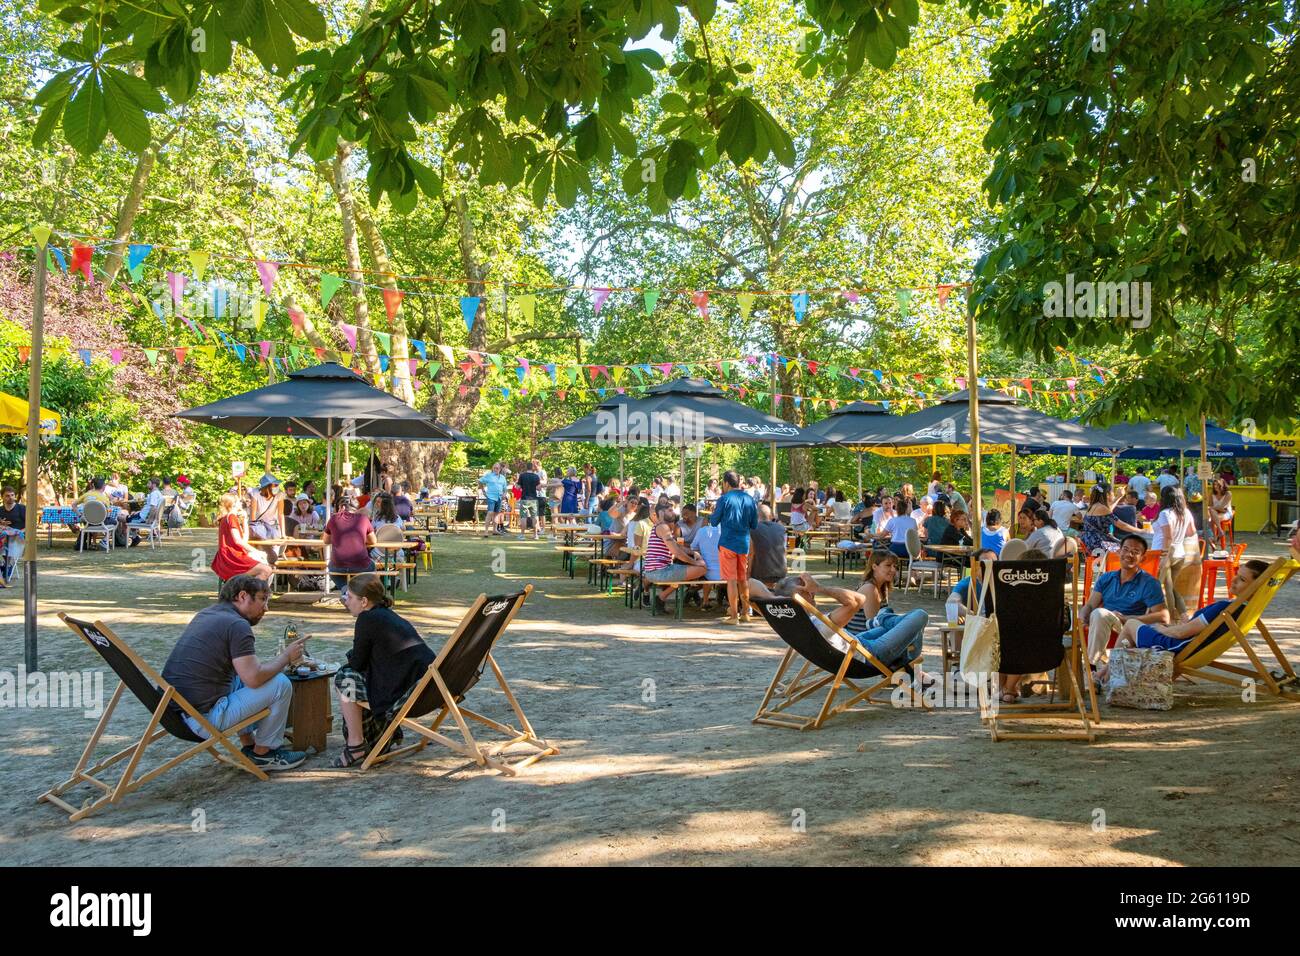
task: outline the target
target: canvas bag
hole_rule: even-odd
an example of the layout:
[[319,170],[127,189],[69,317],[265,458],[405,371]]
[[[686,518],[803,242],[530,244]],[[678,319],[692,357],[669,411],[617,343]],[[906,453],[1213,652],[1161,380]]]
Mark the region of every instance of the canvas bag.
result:
[[1174,654],[1163,648],[1156,647],[1146,648],[1116,647],[1110,652],[1106,691],[1106,702],[1111,705],[1146,710],[1168,710],[1172,708],[1173,694]]
[[983,675],[987,676],[997,672],[1000,661],[999,633],[995,617],[986,617],[982,615],[986,597],[992,581],[991,567],[986,564],[983,576],[983,586],[974,612],[968,612],[964,627],[959,668],[963,680],[972,685],[979,683]]

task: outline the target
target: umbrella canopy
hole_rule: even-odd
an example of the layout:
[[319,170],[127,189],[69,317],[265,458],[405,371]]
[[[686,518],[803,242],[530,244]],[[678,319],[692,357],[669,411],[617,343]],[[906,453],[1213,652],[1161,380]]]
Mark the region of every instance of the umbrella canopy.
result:
[[391,395],[366,383],[359,375],[334,363],[326,363],[289,373],[287,380],[178,413],[174,416],[215,426],[245,435],[330,439],[343,437],[356,440],[475,441],[469,436],[444,426]]
[[[1118,451],[1118,458],[1148,460],[1172,457],[1181,453],[1200,456],[1200,436],[1187,429],[1181,438],[1157,423],[1122,423],[1104,430],[1106,441],[1083,447],[1075,446],[1071,449],[1075,455],[1090,456],[1110,456]],[[1275,458],[1278,453],[1274,447],[1263,441],[1250,441],[1241,435],[1211,424],[1206,424],[1207,458]],[[1065,453],[1065,448],[1036,440],[1031,443],[1017,445],[1018,450],[1036,453]]]
[[889,416],[887,409],[880,404],[857,401],[847,405],[838,407],[825,418],[807,427],[806,431],[829,441],[851,446],[857,443],[859,436],[877,432],[876,426],[880,418]]
[[665,446],[682,447],[704,443],[796,442],[814,445],[831,443],[807,430],[727,398],[724,391],[701,379],[680,378],[651,387],[640,397],[616,396],[598,406],[595,411],[570,425],[551,433],[545,440],[554,442],[579,441],[621,446]]
[[[871,419],[872,424],[859,435],[841,443],[865,446],[874,453],[897,457],[937,454],[951,455],[970,454],[969,391],[962,390],[945,396],[939,404],[903,416],[882,416]],[[1062,420],[1020,404],[1014,397],[1002,392],[978,388],[980,447],[983,452],[1010,453],[1013,449],[1031,451],[1047,444],[1061,449],[1093,446],[1111,439],[1105,432]]]
[[[0,434],[26,434],[30,404],[24,399],[4,393],[0,393]],[[39,417],[39,427],[41,436],[61,435],[61,416],[57,413],[41,407]]]

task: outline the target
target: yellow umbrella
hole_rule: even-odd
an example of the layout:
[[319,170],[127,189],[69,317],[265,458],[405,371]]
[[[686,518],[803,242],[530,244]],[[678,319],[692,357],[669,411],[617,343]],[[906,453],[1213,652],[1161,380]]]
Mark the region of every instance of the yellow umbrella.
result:
[[[0,434],[26,434],[30,406],[26,400],[4,393],[0,393]],[[40,431],[43,436],[48,436],[61,434],[61,415],[41,407],[40,412]]]

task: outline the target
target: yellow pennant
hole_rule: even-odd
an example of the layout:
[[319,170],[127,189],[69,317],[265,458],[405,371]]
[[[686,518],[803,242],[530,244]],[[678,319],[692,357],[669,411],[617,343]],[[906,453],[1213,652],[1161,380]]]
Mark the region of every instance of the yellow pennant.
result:
[[253,301],[252,313],[253,311],[253,320],[255,328],[260,329],[265,319],[267,311],[267,303],[260,299]]
[[195,281],[202,281],[204,275],[209,261],[210,255],[208,252],[199,250],[191,250],[188,255],[194,274]]
[[48,226],[40,225],[31,227],[30,232],[35,240],[38,248],[43,248],[47,246],[52,230]]

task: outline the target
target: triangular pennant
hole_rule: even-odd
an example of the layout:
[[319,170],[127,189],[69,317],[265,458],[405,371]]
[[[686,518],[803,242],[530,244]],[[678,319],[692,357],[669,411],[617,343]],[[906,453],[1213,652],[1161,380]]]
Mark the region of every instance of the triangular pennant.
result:
[[268,304],[264,300],[258,299],[253,301],[252,310],[252,316],[255,329],[260,329],[265,319],[268,308]]
[[691,299],[693,303],[699,311],[701,318],[708,319],[708,312],[709,292],[702,290],[692,293]]
[[389,365],[389,356],[386,354],[382,354],[378,356],[379,366],[381,372],[387,372]]
[[261,359],[265,362],[270,356],[273,343],[266,340],[259,341],[259,348]]
[[748,320],[755,300],[755,294],[746,292],[737,295],[737,301],[739,305],[742,319]]
[[855,290],[843,290],[841,294],[844,299],[853,304],[857,304],[860,298],[859,293]]
[[89,349],[78,349],[78,355],[85,366],[89,367],[92,362],[92,351]]
[[294,330],[296,334],[305,335],[305,329],[306,317],[304,312],[300,309],[296,307],[288,307],[287,312],[292,324]]
[[265,295],[271,297],[274,284],[278,276],[279,264],[263,260],[256,260],[255,263],[257,270]]
[[556,363],[546,363],[544,368],[553,385],[556,381]]
[[52,231],[48,226],[42,225],[38,225],[30,227],[30,232],[34,239],[38,250],[47,246]]
[[320,277],[320,302],[323,309],[327,307],[330,301],[341,286],[345,284],[345,280],[341,277],[323,272]]
[[185,347],[176,347],[173,351],[178,366],[184,365],[188,349]]
[[576,384],[578,377],[579,371],[577,366],[569,366],[566,370],[566,374],[570,385]]
[[396,317],[405,293],[399,290],[393,289],[383,289],[382,296],[388,318],[391,323]]
[[426,366],[428,378],[432,379],[436,377],[443,366],[441,362],[432,362]]
[[340,363],[344,368],[351,368],[353,363],[354,353],[350,351],[339,353]]
[[244,345],[236,343],[233,347],[238,358],[241,363],[245,363],[247,356],[247,349]]
[[464,321],[468,330],[472,331],[473,327],[478,311],[481,299],[477,296],[466,296],[460,298],[460,305]]
[[517,297],[521,314],[531,323],[534,319],[535,314],[536,298],[535,294],[525,294]]
[[156,366],[157,360],[158,360],[159,350],[151,348],[144,348],[144,352],[150,366]]
[[444,345],[438,345],[437,347],[440,353],[443,357],[446,364],[450,365],[454,365],[455,363],[454,353],[451,347]]
[[601,310],[611,293],[611,289],[606,287],[599,287],[592,290],[592,302],[594,314],[598,316]]
[[809,297],[807,292],[797,292],[792,295],[792,306],[794,313],[796,322],[801,323],[806,315],[809,301]]
[[489,353],[487,357],[493,366],[498,372],[503,368],[503,360],[501,356]]
[[111,364],[115,366],[122,363],[124,355],[124,349],[116,348],[109,351],[110,359]]
[[371,334],[376,341],[380,350],[386,354],[391,352],[391,334],[372,330]]
[[87,282],[91,282],[91,261],[95,247],[77,242],[73,242],[71,250],[71,270],[81,272]]
[[941,284],[937,286],[938,305],[940,309],[946,308],[946,303],[951,293],[956,286],[953,284]]
[[183,291],[187,280],[183,274],[169,271],[167,274],[167,281],[172,297],[173,303],[179,305],[183,296]]
[[896,292],[896,297],[902,318],[907,318],[909,313],[909,308],[912,291],[911,289],[898,289]]
[[[68,273],[68,264],[63,252],[58,247],[47,247],[50,253],[57,262],[60,269],[63,273]],[[52,272],[53,266],[53,261],[48,265]]]
[[202,281],[208,265],[210,256],[208,252],[199,250],[191,250],[188,254],[188,258],[190,262],[194,276],[195,281]]
[[651,316],[655,309],[658,300],[660,296],[660,289],[646,289],[643,294],[644,308],[646,316]]
[[128,248],[127,262],[128,270],[135,274],[137,269],[143,262],[150,253],[152,249],[152,245],[146,244],[130,244]]
[[351,352],[355,352],[357,347],[357,326],[346,323],[339,323],[339,327]]
[[410,341],[410,345],[415,348],[421,360],[427,360],[427,356],[426,343],[422,340],[412,339]]

